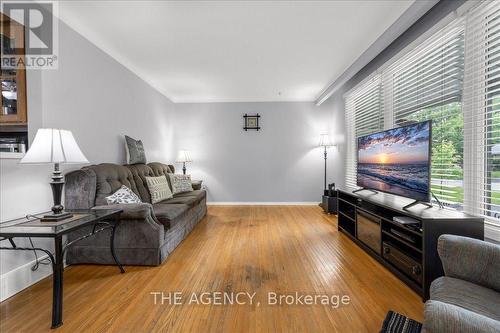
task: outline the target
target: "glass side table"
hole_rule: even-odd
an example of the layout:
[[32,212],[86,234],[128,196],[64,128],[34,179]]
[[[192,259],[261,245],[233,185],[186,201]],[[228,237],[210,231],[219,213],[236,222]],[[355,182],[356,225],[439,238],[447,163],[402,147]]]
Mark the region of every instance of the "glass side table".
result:
[[[114,244],[115,230],[120,222],[120,214],[124,211],[120,209],[102,209],[97,210],[84,210],[68,211],[74,215],[70,218],[56,222],[41,222],[38,218],[30,219],[24,218],[10,221],[0,224],[0,241],[9,240],[11,247],[0,247],[0,250],[25,251],[31,251],[36,250],[41,251],[47,254],[52,264],[53,274],[52,328],[56,328],[62,326],[63,296],[63,286],[64,254],[68,248],[79,241],[92,236],[105,230],[111,229],[110,242],[110,250],[113,258],[121,273],[125,272],[122,266],[115,255]],[[53,238],[55,253],[53,254],[47,249],[32,247],[20,247],[16,246],[14,239],[19,237],[42,238]],[[92,231],[64,245],[61,238],[71,232],[87,226],[92,226]]]

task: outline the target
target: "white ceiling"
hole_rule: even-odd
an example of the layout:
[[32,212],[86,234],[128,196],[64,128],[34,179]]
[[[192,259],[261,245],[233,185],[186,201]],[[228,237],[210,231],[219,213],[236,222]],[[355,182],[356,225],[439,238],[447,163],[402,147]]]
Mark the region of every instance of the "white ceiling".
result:
[[313,101],[333,81],[338,78],[415,0],[303,1],[157,1],[60,1],[59,15],[62,20],[175,102],[278,101]]

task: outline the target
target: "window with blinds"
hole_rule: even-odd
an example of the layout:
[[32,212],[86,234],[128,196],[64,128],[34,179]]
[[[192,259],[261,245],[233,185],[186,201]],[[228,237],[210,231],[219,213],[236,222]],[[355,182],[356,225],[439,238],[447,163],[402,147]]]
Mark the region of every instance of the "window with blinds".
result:
[[433,120],[432,165],[431,190],[447,207],[485,216],[490,223],[500,224],[500,1],[483,1],[476,4],[462,16],[411,50],[394,62],[378,70],[373,77],[363,82],[345,95],[347,131],[346,186],[356,187],[356,137],[391,128],[426,120]]
[[464,121],[462,109],[462,97],[464,73],[464,22],[459,20],[434,35],[384,71],[384,85],[390,89],[386,95],[392,100],[385,102],[391,106],[391,110],[385,110],[391,113],[392,128],[426,120],[432,120],[431,191],[446,206],[462,210],[464,199],[463,175],[464,153]]
[[360,84],[345,96],[346,106],[346,122],[347,126],[346,131],[347,140],[346,173],[346,186],[353,188],[356,187],[357,161],[357,137],[383,130],[384,117],[383,108],[383,94],[382,90],[381,79],[379,74],[369,78]]
[[500,221],[500,1],[484,2],[468,14],[467,18],[466,41],[466,62],[464,95],[465,149],[468,154],[468,168],[465,176],[468,182],[466,200],[466,210],[473,213],[489,217],[491,221]]

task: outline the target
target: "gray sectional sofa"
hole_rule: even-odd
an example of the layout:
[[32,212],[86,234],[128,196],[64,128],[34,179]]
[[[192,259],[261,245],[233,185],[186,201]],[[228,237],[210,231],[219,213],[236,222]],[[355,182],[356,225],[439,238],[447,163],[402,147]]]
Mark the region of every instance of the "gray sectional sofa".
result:
[[[121,216],[122,221],[116,230],[115,239],[115,246],[116,254],[120,262],[125,265],[160,265],[206,214],[207,210],[206,201],[206,191],[198,189],[191,192],[179,193],[172,198],[152,205],[145,177],[165,175],[175,171],[173,166],[159,163],[128,165],[105,164],[88,166],[81,169],[67,173],[65,177],[65,205],[68,210],[108,208],[118,206],[124,210]],[[102,232],[81,241],[69,248],[66,259],[67,264],[89,263],[94,264],[114,264],[109,248],[110,232]],[[123,184],[135,192],[141,199],[143,203],[135,204],[107,205],[105,198],[119,189]],[[90,229],[82,229],[68,235],[68,242],[90,231]]]
[[451,235],[441,235],[438,241],[438,251],[444,268],[445,276],[439,278],[432,282],[430,290],[430,299],[425,305],[423,332],[428,333],[500,333],[500,246],[491,243],[469,238]]

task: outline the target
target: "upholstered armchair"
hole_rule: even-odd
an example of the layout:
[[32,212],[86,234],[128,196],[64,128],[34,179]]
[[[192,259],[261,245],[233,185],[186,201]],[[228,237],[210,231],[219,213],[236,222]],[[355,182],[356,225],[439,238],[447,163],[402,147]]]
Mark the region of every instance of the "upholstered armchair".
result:
[[458,333],[462,332],[473,333],[487,333],[500,332],[500,246],[492,243],[469,238],[451,235],[442,235],[438,241],[438,252],[443,265],[445,275],[433,281],[430,291],[430,299],[425,305],[423,332],[430,333]]

